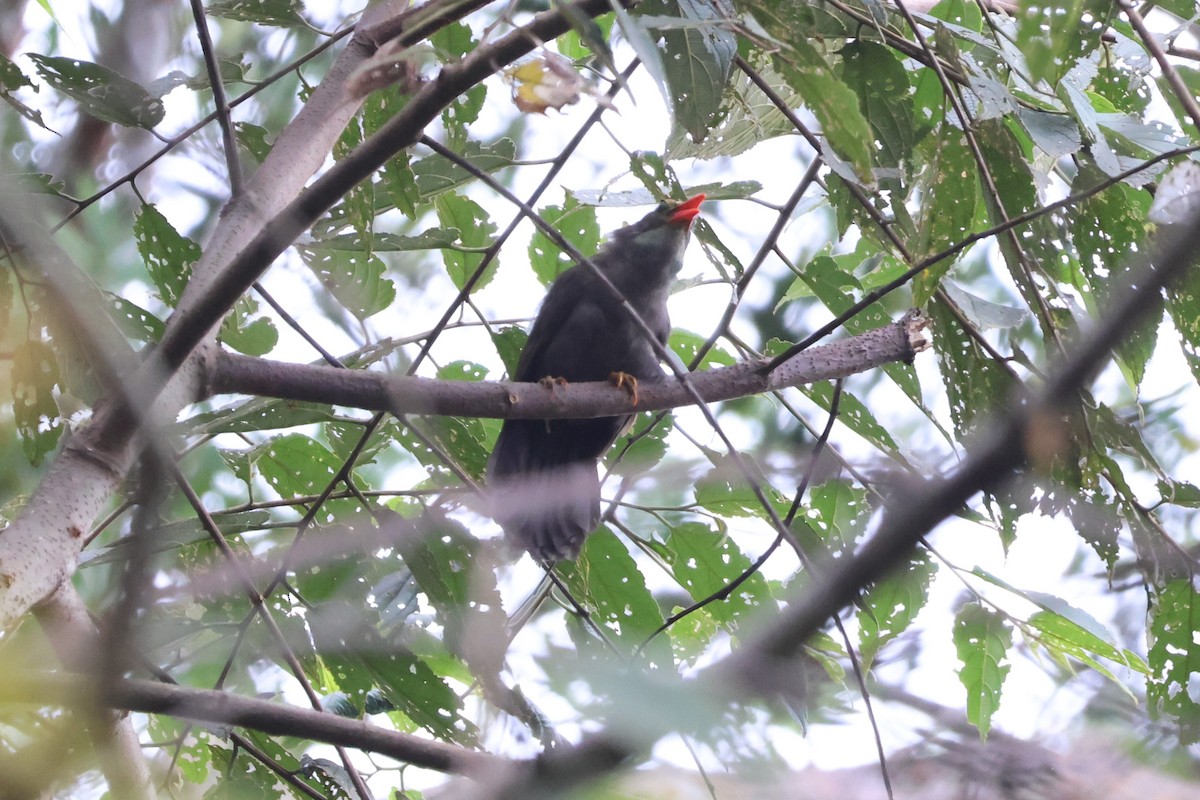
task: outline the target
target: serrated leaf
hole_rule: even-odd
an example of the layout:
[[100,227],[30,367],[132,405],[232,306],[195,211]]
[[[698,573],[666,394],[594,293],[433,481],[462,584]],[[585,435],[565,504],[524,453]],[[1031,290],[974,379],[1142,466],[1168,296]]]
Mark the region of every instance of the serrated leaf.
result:
[[142,204],[135,217],[133,231],[137,247],[145,262],[151,279],[157,288],[160,298],[170,308],[175,308],[191,275],[191,267],[200,256],[201,252],[199,245],[187,237],[181,235],[157,208],[148,204]]
[[[661,194],[656,194],[647,189],[636,189],[628,191],[615,192],[607,190],[567,190],[568,197],[584,205],[611,208],[623,208],[640,206],[655,205],[660,202]],[[737,181],[726,183],[710,183],[691,186],[686,188],[684,193],[690,197],[703,192],[707,198],[706,202],[729,199],[746,199],[762,189],[762,184],[756,181]]]
[[978,330],[1009,329],[1016,327],[1028,319],[1029,313],[1023,309],[990,302],[968,291],[954,281],[947,279],[942,281],[941,287],[962,313]]
[[1011,667],[1005,662],[1012,644],[1012,631],[1000,614],[989,610],[977,603],[972,602],[963,606],[956,615],[953,630],[953,638],[960,664],[959,677],[967,693],[967,718],[979,730],[982,738],[986,738],[991,726],[991,720],[999,705],[1003,684]]
[[1200,596],[1188,579],[1168,583],[1152,594],[1148,635],[1150,642],[1148,657],[1150,672],[1147,688],[1147,697],[1152,714],[1172,717],[1179,728],[1181,741],[1186,745],[1200,741],[1200,707],[1194,682],[1200,680],[1200,647],[1196,632],[1200,627]]
[[967,335],[957,320],[939,299],[935,299],[928,305],[932,318],[933,344],[946,385],[952,421],[960,440],[975,429],[981,419],[986,419],[990,411],[1008,402],[1012,386],[1012,376],[994,363],[976,341]]
[[306,244],[296,246],[303,261],[344,308],[360,319],[365,319],[389,307],[396,298],[395,282],[384,276],[388,268],[376,254],[367,254],[362,251],[341,250],[328,248],[320,249]]
[[[1148,191],[1117,183],[1109,189],[1082,202],[1072,217],[1072,236],[1079,258],[1079,266],[1087,281],[1084,300],[1094,313],[1109,307],[1113,299],[1120,296],[1134,278],[1135,268],[1131,254],[1144,250],[1146,235],[1145,217],[1151,203]],[[1156,343],[1158,326],[1162,315],[1162,303],[1158,302],[1157,313],[1147,314],[1139,324],[1125,333],[1117,347],[1119,363],[1131,388],[1137,392]],[[1081,170],[1072,190],[1093,185],[1103,179],[1093,170]]]
[[105,297],[111,304],[109,315],[124,335],[135,340],[145,342],[156,342],[160,339],[165,328],[164,323],[156,316],[127,300],[116,295],[105,293]]
[[301,13],[303,5],[300,0],[212,0],[206,4],[206,10],[209,15],[279,27],[308,26]]
[[1022,0],[1017,33],[1017,42],[1025,56],[1030,75],[1035,82],[1044,79],[1053,84],[1080,55],[1091,52],[1107,27],[1106,21],[1112,6],[1103,0]]
[[651,469],[665,457],[667,450],[665,439],[674,426],[674,416],[668,413],[661,422],[650,426],[658,417],[657,413],[646,412],[635,416],[633,425],[628,434],[617,441],[616,445],[607,452],[604,462],[616,475],[629,476],[641,474]]
[[153,128],[164,118],[165,111],[161,100],[136,83],[101,65],[79,60],[28,53],[28,57],[34,62],[40,76],[54,89],[76,101],[82,111],[103,121],[128,127]]
[[[928,162],[922,178],[922,185],[926,194],[918,220],[918,253],[922,258],[942,251],[966,238],[971,232],[977,209],[979,189],[973,157],[961,132],[948,128],[941,136],[928,142]],[[923,307],[939,286],[941,280],[955,264],[954,259],[944,259],[917,276],[913,284],[914,306]]]
[[501,359],[504,364],[507,378],[511,380],[511,376],[516,374],[520,356],[528,339],[527,333],[519,327],[513,326],[507,326],[491,334],[492,340]]
[[53,350],[45,342],[30,340],[17,346],[12,354],[11,378],[14,421],[26,456],[32,465],[38,466],[44,457],[55,448],[63,431],[63,422],[51,390],[61,385],[59,366]]
[[[710,135],[700,142],[693,141],[680,126],[673,128],[666,145],[666,152],[671,159],[693,158],[704,159],[739,155],[761,141],[793,133],[795,127],[746,73],[735,72],[724,95],[724,100],[716,124],[710,127]],[[755,69],[762,78],[782,99],[786,108],[795,108],[803,103],[798,93],[785,83],[768,63],[755,64]]]
[[334,479],[341,467],[340,461],[328,448],[310,437],[299,434],[288,434],[269,440],[255,449],[253,456],[259,471],[267,482],[284,498],[290,498],[320,494]]
[[[718,531],[699,523],[685,523],[672,528],[665,545],[672,554],[670,561],[672,572],[679,583],[697,603],[729,586],[751,567],[752,563],[732,539]],[[753,611],[771,603],[769,586],[761,574],[756,572],[740,584],[736,590],[727,597],[708,604],[703,609],[731,632],[737,633],[742,623],[749,619]]]
[[870,144],[874,139],[870,126],[859,109],[858,98],[850,87],[837,78],[825,57],[806,39],[788,36],[789,48],[774,59],[775,67],[791,87],[797,91],[820,122],[825,140],[837,154],[849,164],[858,183],[867,186],[875,185],[870,148]]
[[[434,154],[411,163],[410,167],[421,201],[428,201],[444,193],[476,180],[472,174],[439,154]],[[490,173],[513,164],[516,154],[516,144],[510,139],[503,138],[489,145],[468,141],[457,151],[463,160],[480,170]]]
[[221,342],[240,353],[253,356],[263,356],[272,351],[278,342],[279,334],[272,320],[266,317],[258,316],[258,305],[247,297],[242,297],[235,303],[234,307],[222,322],[218,336]]
[[895,52],[877,43],[860,40],[848,44],[841,52],[842,60],[841,77],[859,97],[859,105],[874,134],[874,142],[877,147],[876,156],[879,166],[887,168],[899,168],[911,160],[917,139],[911,101],[908,96],[909,88],[908,73]]
[[913,550],[906,563],[897,566],[890,576],[867,590],[857,613],[860,632],[860,656],[864,669],[868,669],[882,647],[909,628],[928,599],[929,588],[938,568],[927,550]]
[[693,0],[648,0],[637,7],[636,16],[653,31],[657,27],[649,17],[658,16],[696,23],[687,27],[662,29],[665,77],[671,96],[675,124],[688,132],[694,142],[701,142],[706,138],[720,111],[723,97],[731,74],[733,58],[737,51],[737,39],[725,22],[736,13],[728,0],[716,0],[704,3]]
[[[564,561],[559,567],[572,594],[592,611],[592,617],[624,652],[631,653],[664,623],[661,610],[645,583],[645,579],[624,545],[605,525],[588,536],[579,558],[573,563]],[[668,637],[660,634],[642,653],[650,662],[663,670],[672,666]]]
[[[496,225],[484,209],[472,200],[458,195],[451,194],[439,196],[434,203],[439,220],[445,228],[452,227],[460,231],[460,246],[482,250],[491,244]],[[445,266],[455,286],[460,289],[464,288],[484,258],[481,252],[462,252],[447,248],[442,250]],[[484,273],[474,284],[474,290],[478,291],[488,284],[494,276],[498,265],[498,259],[492,259]]]
[[[563,206],[549,206],[539,210],[539,215],[557,231],[584,256],[592,256],[599,248],[601,235],[594,208],[582,205],[569,197]],[[539,281],[548,286],[563,271],[576,263],[538,228],[532,236],[528,250],[530,263]]]

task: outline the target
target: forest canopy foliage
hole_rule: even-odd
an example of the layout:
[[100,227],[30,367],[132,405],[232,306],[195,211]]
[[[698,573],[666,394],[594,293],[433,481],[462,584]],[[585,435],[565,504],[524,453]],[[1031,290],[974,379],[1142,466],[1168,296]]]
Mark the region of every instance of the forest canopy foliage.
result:
[[[43,791],[127,797],[414,797],[453,774],[463,798],[553,793],[656,757],[744,773],[799,764],[795,733],[888,712],[883,700],[929,689],[986,738],[1020,686],[1051,685],[1094,718],[1131,720],[1146,742],[1200,742],[1200,615],[1197,603],[1196,381],[1200,379],[1199,205],[1200,57],[1193,2],[880,3],[869,0],[613,0],[324,4],[263,0],[73,4],[42,0],[1,10],[0,326],[10,399],[0,414],[4,529],[0,537],[0,762],[0,795],[35,796]],[[419,380],[485,384],[513,373],[543,287],[657,202],[708,195],[672,298],[671,371],[766,375],[833,342],[918,320],[932,352],[891,355],[821,380],[724,391],[725,402],[643,411],[601,463],[605,516],[578,559],[546,570],[505,549],[487,510],[486,465],[506,409],[467,398],[447,414]],[[550,401],[581,415],[627,400],[602,386],[568,386]],[[1019,570],[1041,553],[1061,571],[1047,580]],[[885,759],[864,723],[860,760]],[[919,740],[916,725],[887,745]]]

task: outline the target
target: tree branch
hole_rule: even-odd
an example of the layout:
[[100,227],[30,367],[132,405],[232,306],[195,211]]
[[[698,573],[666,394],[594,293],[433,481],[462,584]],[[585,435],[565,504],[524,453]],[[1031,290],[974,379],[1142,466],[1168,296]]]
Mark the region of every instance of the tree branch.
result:
[[[639,384],[637,405],[626,391],[604,381],[547,386],[537,383],[451,381],[309,365],[289,364],[223,352],[214,363],[210,388],[213,393],[238,393],[393,412],[500,418],[547,419],[613,416],[695,404],[697,399],[677,377]],[[852,375],[892,362],[910,362],[916,353],[930,346],[923,333],[928,319],[915,309],[890,325],[803,351],[765,375],[766,358],[690,375],[689,380],[703,402],[719,401]]]
[[290,736],[378,753],[418,766],[442,772],[466,775],[478,775],[502,762],[490,754],[375,726],[366,722],[317,711],[216,691],[195,689],[143,680],[121,679],[100,687],[86,678],[59,673],[23,673],[8,675],[0,685],[0,700],[6,704],[21,703],[51,704],[74,708],[97,702],[113,708],[138,712],[164,714],[195,721],[243,727],[273,735]]

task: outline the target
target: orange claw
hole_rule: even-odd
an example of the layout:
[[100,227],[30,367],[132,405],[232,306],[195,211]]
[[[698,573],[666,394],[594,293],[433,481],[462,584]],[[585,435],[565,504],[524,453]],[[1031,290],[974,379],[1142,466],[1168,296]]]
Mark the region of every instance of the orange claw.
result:
[[617,388],[623,389],[630,395],[633,405],[636,407],[639,401],[638,390],[638,379],[631,374],[619,371],[615,371],[609,374],[608,380]]

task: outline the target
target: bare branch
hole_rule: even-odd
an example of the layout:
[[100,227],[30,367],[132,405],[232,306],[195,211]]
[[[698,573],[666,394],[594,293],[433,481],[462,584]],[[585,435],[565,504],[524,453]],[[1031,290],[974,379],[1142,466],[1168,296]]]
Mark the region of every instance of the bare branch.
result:
[[243,727],[275,735],[294,736],[309,740],[351,747],[388,756],[418,766],[438,771],[466,775],[479,774],[501,762],[499,758],[486,753],[427,739],[327,713],[216,691],[201,690],[142,680],[119,680],[108,685],[99,694],[95,684],[83,678],[57,673],[26,673],[8,675],[0,689],[0,699],[5,703],[61,704],[68,707],[79,707],[97,701],[109,707],[147,713],[165,714],[196,721]]
[[[523,419],[590,418],[664,409],[697,403],[697,399],[677,377],[640,384],[638,404],[634,406],[628,393],[603,381],[546,387],[539,383],[445,381],[419,377],[402,377],[367,371],[336,369],[321,365],[288,364],[223,352],[213,365],[212,393],[241,393],[393,412]],[[763,375],[767,359],[748,361],[729,367],[691,374],[688,379],[704,402],[726,400],[851,375],[894,362],[907,362],[929,345],[922,332],[928,319],[914,310],[890,325],[804,351]]]

